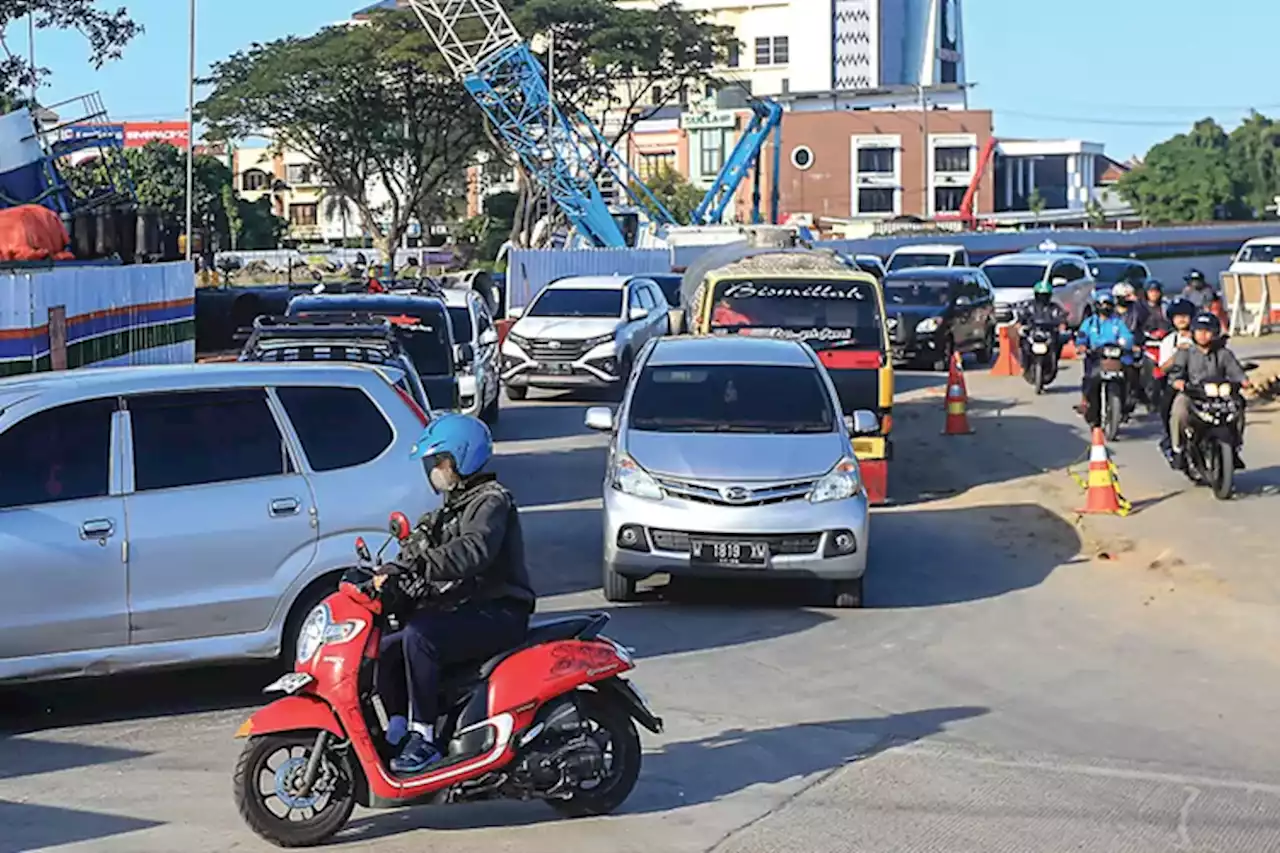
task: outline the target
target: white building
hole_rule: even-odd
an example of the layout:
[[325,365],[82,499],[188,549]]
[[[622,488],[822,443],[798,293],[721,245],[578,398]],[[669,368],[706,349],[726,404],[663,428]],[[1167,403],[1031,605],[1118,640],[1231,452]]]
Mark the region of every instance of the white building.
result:
[[[1131,209],[1114,190],[1114,181],[1128,168],[1105,156],[1103,144],[1076,139],[1060,140],[1026,140],[1004,139],[996,144],[994,209],[997,219],[1012,221],[1039,219],[1045,221],[1082,219],[1091,207],[1114,218],[1132,213]],[[1035,192],[1043,202],[1043,208],[1038,214],[1030,212],[1030,200]]]

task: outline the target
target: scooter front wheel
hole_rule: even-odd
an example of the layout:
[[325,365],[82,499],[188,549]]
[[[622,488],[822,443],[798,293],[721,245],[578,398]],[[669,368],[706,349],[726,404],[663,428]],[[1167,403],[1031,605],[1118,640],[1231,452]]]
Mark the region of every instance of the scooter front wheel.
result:
[[350,751],[328,751],[323,757],[319,773],[311,792],[303,797],[298,790],[317,736],[315,732],[294,732],[253,737],[248,740],[236,766],[233,785],[236,804],[241,816],[255,833],[270,843],[286,848],[315,846],[328,840],[345,825],[355,806],[355,774]]

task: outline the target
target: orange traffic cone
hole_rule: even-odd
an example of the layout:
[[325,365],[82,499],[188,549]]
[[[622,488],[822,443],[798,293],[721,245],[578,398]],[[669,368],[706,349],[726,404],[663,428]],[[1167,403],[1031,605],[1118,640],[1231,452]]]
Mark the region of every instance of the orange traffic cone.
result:
[[967,391],[961,367],[961,355],[953,354],[947,382],[946,405],[946,417],[943,435],[964,435],[973,433],[967,418]]
[[1082,514],[1101,514],[1124,515],[1128,513],[1130,506],[1120,493],[1106,445],[1103,430],[1095,427],[1092,432],[1092,441],[1086,484],[1086,506],[1076,511]]
[[1076,346],[1074,341],[1074,337],[1070,337],[1063,347],[1060,357],[1060,361],[1073,360],[1078,357]]
[[994,376],[1020,376],[1022,372],[1017,360],[1014,350],[1014,345],[1007,325],[998,326],[999,344],[999,352],[996,360],[989,373]]

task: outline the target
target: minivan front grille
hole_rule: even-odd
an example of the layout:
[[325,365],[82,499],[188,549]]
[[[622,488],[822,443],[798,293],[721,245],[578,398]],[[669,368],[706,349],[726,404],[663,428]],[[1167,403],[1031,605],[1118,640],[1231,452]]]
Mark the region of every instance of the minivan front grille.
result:
[[[779,503],[806,498],[817,481],[811,478],[806,479],[758,484],[745,484],[714,483],[666,477],[657,477],[658,482],[669,495],[696,502],[724,506],[752,507]],[[745,499],[735,500],[726,499],[721,489],[734,487],[745,489],[749,493]]]
[[745,542],[767,542],[772,555],[800,555],[811,554],[817,551],[821,540],[821,533],[805,533],[770,535],[707,533],[651,529],[650,534],[654,546],[657,550],[678,553],[688,553],[690,549],[690,539],[723,540],[728,539]]

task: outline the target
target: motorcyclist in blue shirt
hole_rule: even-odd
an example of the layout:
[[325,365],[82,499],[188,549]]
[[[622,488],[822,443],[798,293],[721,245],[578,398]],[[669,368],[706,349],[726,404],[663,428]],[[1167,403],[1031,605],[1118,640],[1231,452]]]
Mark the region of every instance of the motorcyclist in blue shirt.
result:
[[1126,324],[1116,313],[1115,297],[1109,293],[1103,292],[1096,295],[1093,313],[1083,321],[1077,333],[1077,346],[1084,348],[1084,378],[1082,384],[1082,402],[1077,407],[1091,427],[1101,427],[1101,379],[1099,372],[1100,349],[1107,345],[1118,345],[1122,350],[1122,361],[1128,368],[1134,361],[1134,336]]

